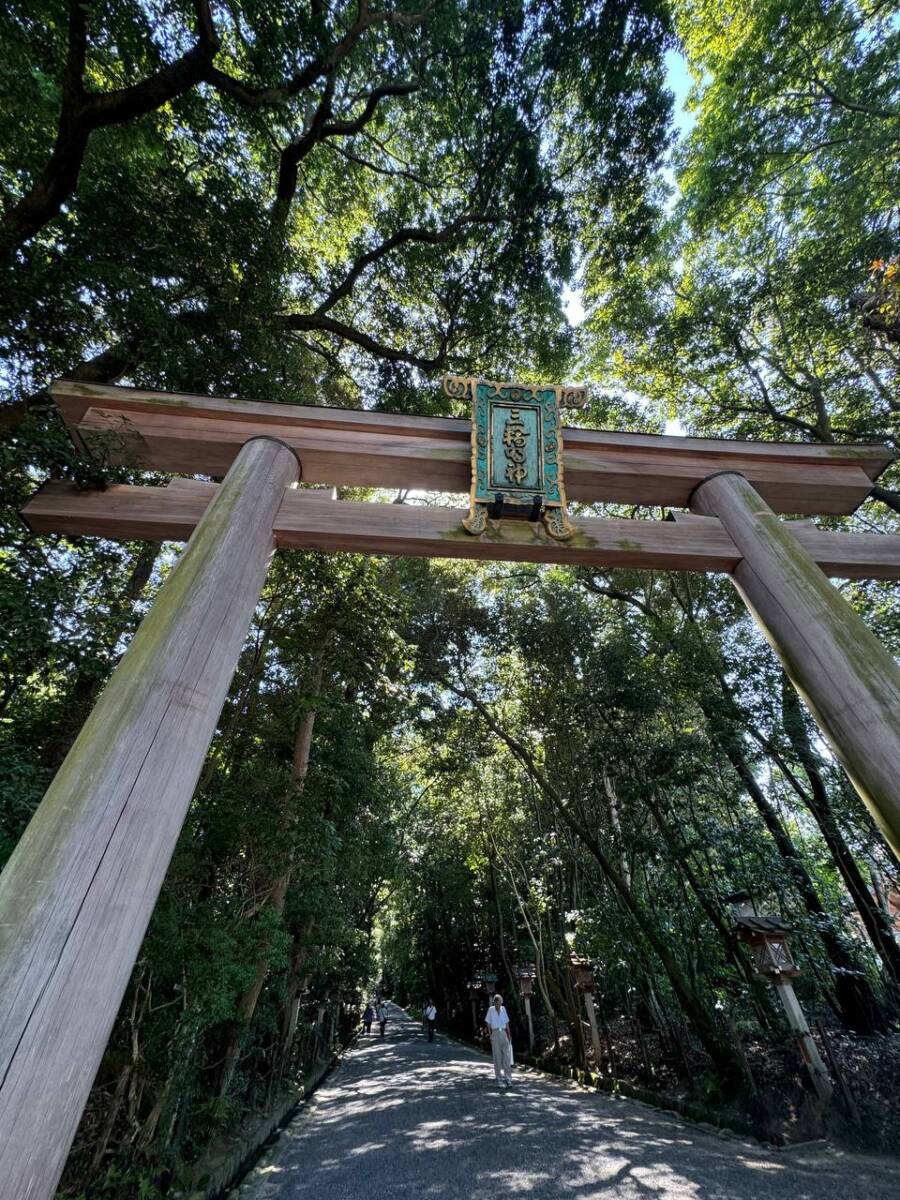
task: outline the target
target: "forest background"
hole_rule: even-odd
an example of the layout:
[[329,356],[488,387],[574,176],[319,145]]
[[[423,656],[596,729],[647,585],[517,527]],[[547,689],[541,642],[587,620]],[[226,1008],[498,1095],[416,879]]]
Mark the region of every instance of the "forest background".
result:
[[[810,442],[898,441],[900,344],[900,23],[896,6],[874,0],[582,0],[407,0],[389,8],[316,0],[10,0],[0,15],[0,304],[3,544],[0,584],[0,864],[7,858],[157,589],[177,560],[178,546],[34,536],[17,517],[22,503],[51,474],[95,484],[138,476],[79,459],[45,390],[57,376],[265,400],[429,413],[455,411],[437,386],[441,371],[590,384],[591,403],[576,419],[593,427]],[[726,896],[741,888],[793,927],[802,1003],[829,1029],[869,1145],[887,1148],[897,1133],[900,869],[725,578],[283,553],[273,569],[68,1167],[64,1195],[163,1195],[209,1143],[327,1053],[376,979],[413,1004],[428,990],[458,1029],[469,1029],[468,981],[492,969],[524,1030],[512,977],[517,962],[535,962],[538,1051],[665,1094],[693,1094],[796,1133],[812,1118],[796,1055],[770,996],[733,937]],[[895,586],[854,581],[839,586],[889,648],[900,651],[900,603]],[[594,1062],[566,962],[573,949],[596,963],[604,1053]],[[858,513],[828,526],[898,532],[900,470],[890,470]],[[380,498],[426,505],[438,496],[399,493]]]

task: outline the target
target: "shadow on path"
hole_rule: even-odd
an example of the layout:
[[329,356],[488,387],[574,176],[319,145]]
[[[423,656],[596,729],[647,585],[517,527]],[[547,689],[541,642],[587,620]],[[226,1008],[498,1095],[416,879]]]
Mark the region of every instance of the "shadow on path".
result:
[[838,1154],[824,1150],[780,1152],[708,1133],[676,1118],[633,1103],[591,1093],[555,1079],[517,1072],[511,1091],[496,1086],[490,1061],[476,1051],[442,1039],[430,1045],[419,1026],[393,1006],[387,1036],[363,1038],[232,1196],[244,1200],[386,1200],[410,1197],[419,1200],[559,1200],[646,1200],[900,1200],[900,1165],[891,1160]]

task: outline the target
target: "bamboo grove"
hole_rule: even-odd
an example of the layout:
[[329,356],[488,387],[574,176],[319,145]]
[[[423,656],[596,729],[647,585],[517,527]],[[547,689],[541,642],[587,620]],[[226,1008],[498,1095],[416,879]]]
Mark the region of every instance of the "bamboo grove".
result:
[[[588,383],[587,426],[660,432],[673,420],[693,434],[809,442],[880,441],[897,448],[900,315],[898,23],[894,6],[874,0],[727,2],[444,0],[396,5],[43,0],[4,7],[0,77],[0,304],[3,543],[0,595],[0,861],[4,863],[179,551],[173,545],[34,536],[17,517],[24,500],[51,474],[88,484],[161,479],[81,459],[55,416],[46,389],[55,376],[283,402],[437,414],[455,411],[437,384],[441,370]],[[797,1059],[771,995],[735,938],[726,896],[742,888],[794,928],[800,1000],[836,1045],[868,1146],[887,1148],[897,1133],[900,993],[899,867],[724,577],[287,553],[273,566],[176,853],[65,1174],[62,1195],[91,1197],[164,1196],[220,1134],[267,1107],[352,1031],[356,1003],[379,981],[412,1007],[430,993],[453,1028],[472,1034],[467,985],[480,969],[495,973],[523,1037],[513,968],[536,964],[537,1053],[666,1095],[694,1096],[780,1129],[813,1121]],[[840,587],[885,644],[900,653],[897,585],[857,581]],[[828,519],[829,527],[898,532],[900,473],[892,467],[854,518]],[[595,1062],[567,965],[573,951],[596,963],[603,1055]],[[393,494],[397,503],[431,503],[432,494]],[[585,313],[566,319],[572,293]]]

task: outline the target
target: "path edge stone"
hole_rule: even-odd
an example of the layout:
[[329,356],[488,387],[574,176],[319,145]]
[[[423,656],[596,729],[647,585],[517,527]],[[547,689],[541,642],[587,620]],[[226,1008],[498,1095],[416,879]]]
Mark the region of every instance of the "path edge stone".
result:
[[248,1115],[236,1130],[211,1145],[204,1155],[190,1166],[190,1182],[187,1187],[172,1193],[173,1200],[222,1200],[248,1175],[264,1152],[340,1062],[344,1055],[356,1042],[359,1035],[358,1029],[346,1044],[329,1057],[321,1060],[308,1071],[300,1084],[284,1089],[268,1112]]

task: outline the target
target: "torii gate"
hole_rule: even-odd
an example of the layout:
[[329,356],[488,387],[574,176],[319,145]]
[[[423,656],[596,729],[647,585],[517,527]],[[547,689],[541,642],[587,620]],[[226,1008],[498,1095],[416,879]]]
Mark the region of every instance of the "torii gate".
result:
[[295,485],[315,483],[469,491],[470,425],[465,420],[259,403],[62,382],[52,392],[75,441],[107,458],[162,471],[225,476],[221,485],[174,478],[167,487],[116,486],[87,492],[67,483],[49,482],[23,510],[34,531],[189,541],[32,819],[0,880],[0,1192],[17,1200],[50,1200],[58,1181],[197,782],[274,551],[278,548],[528,561],[729,573],[890,844],[900,853],[900,667],[826,578],[900,578],[900,537],[824,532],[774,514],[850,514],[894,456],[882,445],[816,446],[565,430],[567,486],[573,499],[691,509],[670,521],[585,519],[566,541],[555,540],[537,521],[491,521],[478,537],[461,527],[462,510],[337,501]]

